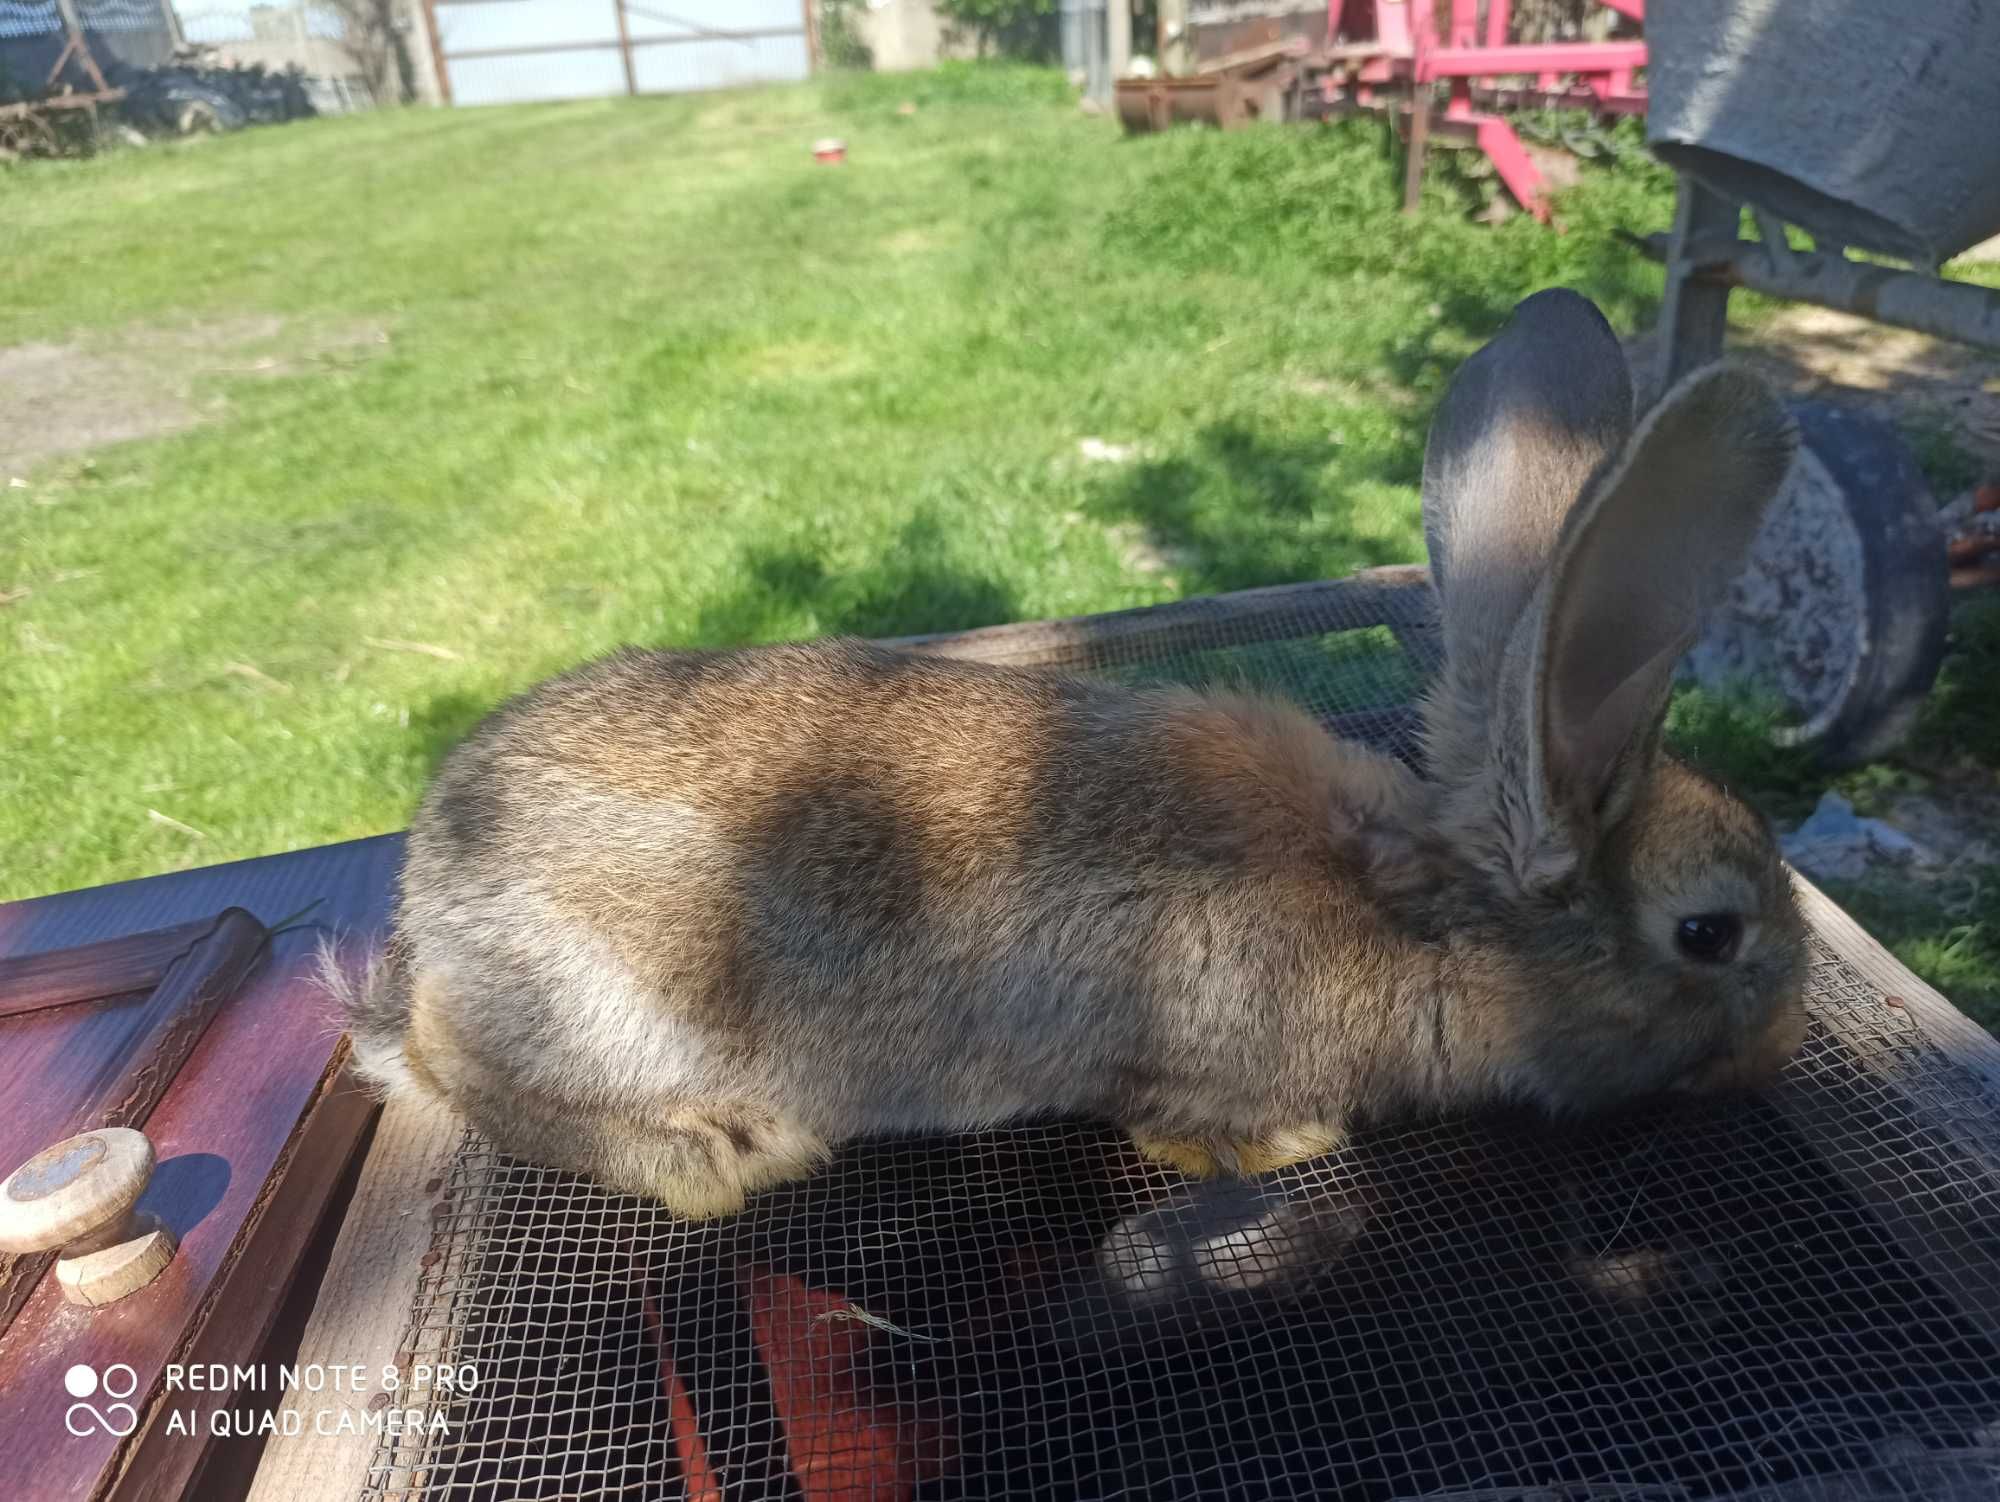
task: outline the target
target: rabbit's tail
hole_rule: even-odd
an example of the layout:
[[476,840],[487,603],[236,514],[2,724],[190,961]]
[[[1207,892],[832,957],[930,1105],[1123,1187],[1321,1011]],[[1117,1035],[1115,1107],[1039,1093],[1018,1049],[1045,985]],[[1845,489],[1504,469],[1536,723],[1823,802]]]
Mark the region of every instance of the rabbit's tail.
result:
[[411,1010],[410,976],[400,946],[393,940],[375,951],[361,970],[343,961],[332,940],[322,943],[319,958],[319,978],[336,1002],[352,1042],[354,1067],[362,1079],[382,1093],[399,1093],[416,1088],[405,1054],[404,1041]]

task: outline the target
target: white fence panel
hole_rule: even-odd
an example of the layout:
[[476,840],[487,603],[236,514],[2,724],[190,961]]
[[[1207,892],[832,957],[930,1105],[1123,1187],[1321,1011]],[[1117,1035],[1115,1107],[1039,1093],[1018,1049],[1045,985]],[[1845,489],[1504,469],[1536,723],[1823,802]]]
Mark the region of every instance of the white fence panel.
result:
[[523,52],[593,42],[616,48],[618,33],[614,0],[444,0],[433,5],[439,37],[447,53],[509,49]]
[[685,92],[759,83],[803,79],[810,74],[809,52],[803,35],[761,37],[745,42],[706,39],[634,50],[637,87],[642,92]]
[[432,9],[453,103],[467,105],[602,97],[630,92],[685,92],[804,78],[812,71],[803,0],[437,0]]

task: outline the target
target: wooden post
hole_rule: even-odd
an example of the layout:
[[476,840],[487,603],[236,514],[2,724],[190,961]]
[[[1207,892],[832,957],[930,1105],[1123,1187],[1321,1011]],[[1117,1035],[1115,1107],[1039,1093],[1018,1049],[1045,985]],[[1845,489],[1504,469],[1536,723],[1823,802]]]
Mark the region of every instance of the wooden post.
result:
[[1110,78],[1113,86],[1130,72],[1132,44],[1132,31],[1131,0],[1107,0],[1108,60]]
[[1192,50],[1187,33],[1189,7],[1186,0],[1158,0],[1158,70],[1165,76],[1182,76],[1189,72]]
[[1720,239],[1737,240],[1742,209],[1736,201],[1722,197],[1683,174],[1679,179],[1677,208],[1670,244],[1658,338],[1656,399],[1686,374],[1721,357],[1725,340],[1729,286],[1703,278],[1692,255],[1693,247]]
[[1405,192],[1403,210],[1405,214],[1415,214],[1419,208],[1431,118],[1432,90],[1428,84],[1414,83],[1412,87],[1406,159]]
[[108,92],[110,87],[89,49],[84,29],[75,7],[74,0],[54,0],[67,34],[67,44],[47,82],[47,87],[53,87],[70,57],[74,55],[99,92]]
[[634,61],[624,0],[613,0],[618,32],[620,55],[628,96],[635,96],[637,92]]
[[442,45],[435,12],[435,0],[421,0],[421,8],[432,61],[432,71],[441,103],[448,107],[454,103],[449,73],[448,59]]

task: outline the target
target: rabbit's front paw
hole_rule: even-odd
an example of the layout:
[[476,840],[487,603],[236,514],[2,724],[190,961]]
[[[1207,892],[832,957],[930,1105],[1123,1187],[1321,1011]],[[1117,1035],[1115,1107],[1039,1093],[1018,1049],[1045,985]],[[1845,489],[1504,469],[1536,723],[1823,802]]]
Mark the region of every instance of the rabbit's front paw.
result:
[[1226,1173],[1252,1178],[1329,1153],[1341,1144],[1344,1135],[1339,1129],[1324,1123],[1309,1123],[1265,1133],[1251,1139],[1159,1137],[1134,1130],[1131,1137],[1141,1156],[1196,1178],[1212,1178]]

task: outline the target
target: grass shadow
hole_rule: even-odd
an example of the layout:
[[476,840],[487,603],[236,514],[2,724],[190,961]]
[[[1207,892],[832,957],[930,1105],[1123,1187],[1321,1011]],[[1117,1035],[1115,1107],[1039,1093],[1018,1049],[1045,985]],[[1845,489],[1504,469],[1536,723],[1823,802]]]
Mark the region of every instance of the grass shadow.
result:
[[407,738],[398,739],[397,754],[411,765],[421,767],[425,781],[435,773],[448,753],[459,744],[496,705],[495,701],[459,691],[450,691],[433,697],[410,714]]
[[1020,599],[1012,587],[971,560],[966,546],[934,511],[924,510],[911,517],[868,567],[844,570],[828,562],[830,550],[819,539],[753,544],[742,549],[733,586],[714,597],[700,610],[692,645],[719,646],[830,635],[893,636],[971,628],[1017,619]]
[[1422,427],[1414,420],[1394,426],[1373,442],[1349,445],[1332,434],[1286,439],[1259,431],[1244,420],[1229,419],[1200,428],[1180,454],[1130,465],[1102,485],[1086,502],[1086,513],[1105,523],[1136,523],[1144,530],[1144,545],[1173,570],[1188,595],[1337,576],[1364,567],[1409,561],[1421,554],[1414,504],[1385,502],[1381,487],[1415,488],[1421,473]]

